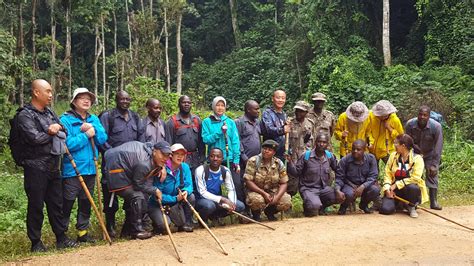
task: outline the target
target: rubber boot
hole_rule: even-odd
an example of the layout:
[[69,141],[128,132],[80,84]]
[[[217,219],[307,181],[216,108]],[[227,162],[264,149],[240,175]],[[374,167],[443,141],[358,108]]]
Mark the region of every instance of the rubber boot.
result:
[[442,207],[438,204],[437,199],[437,188],[429,188],[430,207],[431,209],[438,210],[442,210]]
[[272,205],[268,206],[268,207],[264,209],[264,212],[267,217],[269,221],[275,221],[278,219],[275,216],[275,212],[276,214],[277,210],[275,205]]
[[142,217],[143,217],[142,208],[143,204],[142,200],[133,200],[131,203],[131,213],[130,222],[132,229],[131,235],[132,239],[142,239],[140,240],[147,239],[151,237],[152,237],[152,233],[145,230],[144,231]]
[[341,204],[339,209],[338,211],[338,215],[345,215],[348,207],[348,205],[344,203],[342,204]]
[[251,211],[252,215],[252,218],[257,221],[261,221],[261,211],[259,210],[253,210]]
[[106,228],[110,237],[113,238],[117,237],[116,236],[115,225],[115,213],[111,213],[107,212],[109,213],[105,213],[106,223]]

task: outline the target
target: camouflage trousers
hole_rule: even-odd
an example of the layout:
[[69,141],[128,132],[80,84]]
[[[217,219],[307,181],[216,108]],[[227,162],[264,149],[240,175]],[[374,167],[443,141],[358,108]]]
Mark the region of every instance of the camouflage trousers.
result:
[[[251,210],[255,211],[258,210],[264,210],[266,205],[264,197],[258,193],[254,192],[249,192],[247,193],[246,202],[248,206],[249,206]],[[285,192],[276,206],[277,211],[285,211],[291,208],[292,205],[291,200],[291,196],[287,193]],[[274,193],[269,193],[272,194]]]

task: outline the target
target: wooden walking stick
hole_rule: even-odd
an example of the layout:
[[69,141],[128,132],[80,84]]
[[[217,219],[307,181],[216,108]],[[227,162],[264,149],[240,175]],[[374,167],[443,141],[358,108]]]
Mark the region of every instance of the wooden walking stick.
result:
[[84,191],[99,221],[102,230],[106,237],[106,239],[109,243],[111,246],[112,242],[112,241],[108,233],[103,219],[99,212],[95,203],[86,185],[82,176],[79,172],[77,168],[77,166],[68,148],[66,146],[65,149],[67,156],[70,161],[72,166],[75,171],[77,176]]
[[467,229],[471,231],[474,231],[474,229],[456,222],[452,220],[442,216],[427,209],[416,204],[414,204],[396,195],[394,195],[394,198],[412,207],[418,208],[424,211],[434,215],[440,218],[450,222]]
[[[192,211],[196,216],[203,227],[207,228],[206,229],[218,244],[222,250],[225,255],[228,255],[228,253],[223,246],[216,236],[214,235],[207,225],[202,219],[199,214],[194,208],[188,201],[187,198],[184,198],[184,200]],[[178,188],[179,193],[182,193],[182,191]]]
[[170,240],[175,251],[177,256],[177,260],[181,263],[183,262],[178,251],[173,238],[172,235],[171,230],[170,230],[167,217],[165,213],[165,210],[161,202],[161,200],[157,199],[158,204],[160,209],[162,213],[163,221]]
[[[98,159],[96,153],[96,148],[94,138],[90,138],[90,141],[92,149],[95,166],[96,172],[96,183],[97,191],[98,209],[100,214],[103,219],[103,208],[102,204],[101,187],[101,182],[99,170]],[[103,236],[104,240],[106,240],[106,237],[104,233]]]
[[249,221],[260,225],[268,228],[272,230],[276,230],[275,228],[262,223],[255,220],[251,218],[237,212],[231,209],[228,205],[224,203],[225,204],[221,204],[221,206],[232,213]]

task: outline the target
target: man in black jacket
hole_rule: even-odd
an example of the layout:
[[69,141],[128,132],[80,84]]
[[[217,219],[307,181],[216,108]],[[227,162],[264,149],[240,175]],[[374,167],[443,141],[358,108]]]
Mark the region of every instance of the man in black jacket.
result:
[[124,204],[126,214],[124,226],[128,226],[127,230],[132,238],[145,239],[149,238],[153,235],[143,229],[143,216],[147,211],[147,203],[146,199],[150,196],[158,198],[161,200],[162,194],[158,188],[153,186],[151,177],[160,174],[171,152],[169,144],[165,141],[161,141],[153,145],[151,142],[143,143],[136,141],[131,141],[114,148],[107,150],[104,156],[106,162],[105,169],[108,172],[106,176],[109,192],[114,192],[125,200]]
[[65,225],[63,224],[62,201],[62,180],[60,177],[60,154],[53,151],[53,140],[57,134],[64,134],[64,129],[59,123],[59,119],[53,111],[47,107],[53,99],[52,88],[48,82],[44,80],[34,80],[32,83],[32,99],[30,104],[26,105],[18,115],[19,135],[25,141],[24,149],[24,159],[22,162],[24,169],[24,187],[28,198],[27,221],[27,234],[32,243],[31,252],[45,252],[46,248],[41,240],[41,232],[43,221],[43,211],[44,203],[46,203],[49,221],[53,231],[56,236],[56,246],[58,249],[79,246],[76,242],[66,237],[65,232]]

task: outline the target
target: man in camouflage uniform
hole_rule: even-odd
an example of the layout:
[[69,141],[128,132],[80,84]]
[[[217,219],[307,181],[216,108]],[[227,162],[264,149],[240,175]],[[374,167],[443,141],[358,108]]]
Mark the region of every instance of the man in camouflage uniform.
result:
[[[291,159],[296,162],[300,156],[307,150],[312,150],[312,131],[314,126],[314,122],[310,119],[307,118],[307,114],[310,108],[309,104],[304,101],[298,101],[294,107],[295,116],[291,120],[290,126],[289,141],[289,145],[291,153]],[[293,196],[297,193],[298,189],[298,182],[299,178],[296,176],[290,176],[289,177],[287,193]]]
[[[307,118],[311,119],[314,123],[313,131],[312,132],[312,136],[316,136],[319,133],[324,133],[328,135],[330,140],[334,132],[336,124],[336,118],[332,112],[325,109],[324,110],[324,106],[326,102],[326,97],[324,93],[317,92],[312,95],[313,106],[314,105],[313,109],[308,111]],[[329,141],[328,150],[332,151],[331,141]]]
[[276,220],[275,213],[279,211],[285,211],[291,208],[291,199],[290,195],[286,193],[288,178],[285,166],[283,162],[275,156],[279,144],[273,140],[266,140],[262,145],[262,152],[258,155],[254,156],[248,160],[244,177],[248,191],[246,201],[252,212],[253,218],[259,221],[262,209],[270,221]]

